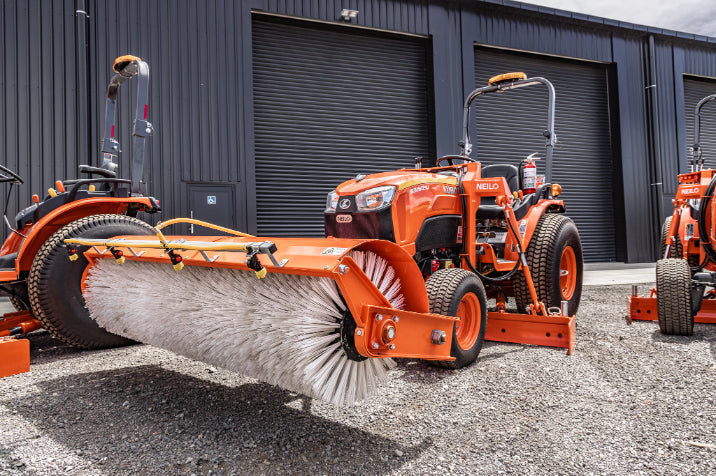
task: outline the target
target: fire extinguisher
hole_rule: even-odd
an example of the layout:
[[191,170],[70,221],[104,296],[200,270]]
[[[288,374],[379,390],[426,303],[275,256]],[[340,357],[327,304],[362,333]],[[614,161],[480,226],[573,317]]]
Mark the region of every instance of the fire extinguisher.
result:
[[523,179],[523,194],[530,194],[535,193],[536,189],[537,175],[537,169],[535,161],[540,159],[537,157],[533,157],[537,154],[535,153],[529,156],[521,162],[522,167]]

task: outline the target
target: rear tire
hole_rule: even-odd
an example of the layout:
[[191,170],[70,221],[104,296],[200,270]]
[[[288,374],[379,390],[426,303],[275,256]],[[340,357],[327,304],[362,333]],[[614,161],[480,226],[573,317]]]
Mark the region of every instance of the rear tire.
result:
[[658,261],[656,266],[657,312],[660,329],[663,334],[682,335],[693,335],[694,317],[692,313],[691,277],[688,261],[682,259],[663,259]]
[[[583,273],[583,258],[581,242],[577,228],[573,221],[565,215],[545,214],[540,219],[527,247],[526,258],[538,298],[548,308],[560,308],[562,300],[568,301],[569,316],[576,315],[581,296]],[[520,271],[513,282],[517,307],[519,312],[525,312],[526,307],[532,302],[524,273]]]
[[33,314],[53,336],[73,346],[84,349],[97,349],[127,345],[133,342],[126,338],[110,333],[100,326],[90,317],[83,298],[81,288],[82,276],[88,264],[87,260],[80,251],[77,261],[70,261],[63,240],[70,238],[92,238],[99,239],[122,235],[148,235],[153,234],[150,226],[138,219],[123,215],[111,215],[107,214],[84,217],[65,226],[52,235],[44,244],[35,257],[28,278],[29,299]]
[[454,369],[462,368],[473,363],[477,358],[484,342],[487,318],[487,305],[486,294],[482,283],[478,277],[473,273],[463,269],[451,268],[436,271],[426,282],[430,306],[430,313],[461,317],[453,326],[451,349],[450,355],[456,359],[452,361],[429,361],[429,363],[437,366]]
[[17,311],[23,311],[28,309],[27,305],[21,298],[17,296],[11,295],[9,299],[11,303],[16,310]]
[[[662,226],[661,232],[660,234],[659,251],[658,259],[663,259],[666,248],[666,241],[673,216],[668,216],[665,220]],[[677,231],[675,235],[675,245],[670,248],[669,258],[675,258],[679,259],[683,257],[683,247]]]

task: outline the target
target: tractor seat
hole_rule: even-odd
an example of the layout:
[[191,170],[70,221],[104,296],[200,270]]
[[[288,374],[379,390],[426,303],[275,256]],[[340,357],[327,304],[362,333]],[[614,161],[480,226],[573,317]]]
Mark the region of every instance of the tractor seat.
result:
[[[504,177],[511,192],[516,191],[520,189],[519,172],[516,166],[508,164],[496,164],[481,167],[481,178]],[[504,215],[503,207],[496,205],[494,197],[482,197],[482,199],[477,214],[478,218],[502,218]]]

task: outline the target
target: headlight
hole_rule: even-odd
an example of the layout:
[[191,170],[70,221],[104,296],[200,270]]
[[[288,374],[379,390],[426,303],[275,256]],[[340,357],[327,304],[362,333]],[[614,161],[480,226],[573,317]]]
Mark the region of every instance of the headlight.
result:
[[395,186],[382,186],[367,190],[357,195],[356,196],[356,203],[358,211],[370,211],[379,210],[388,207],[391,203],[395,195],[396,190]]
[[325,212],[335,212],[338,202],[339,197],[335,190],[330,192],[327,196],[326,207]]

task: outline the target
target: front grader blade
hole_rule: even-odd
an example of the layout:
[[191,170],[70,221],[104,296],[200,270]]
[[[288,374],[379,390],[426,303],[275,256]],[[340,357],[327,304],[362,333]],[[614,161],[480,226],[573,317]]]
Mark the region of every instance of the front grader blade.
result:
[[560,314],[550,315],[536,315],[501,312],[488,312],[488,318],[485,339],[491,341],[527,344],[562,348],[566,348],[569,356],[573,352],[576,340],[575,316],[565,316]]

